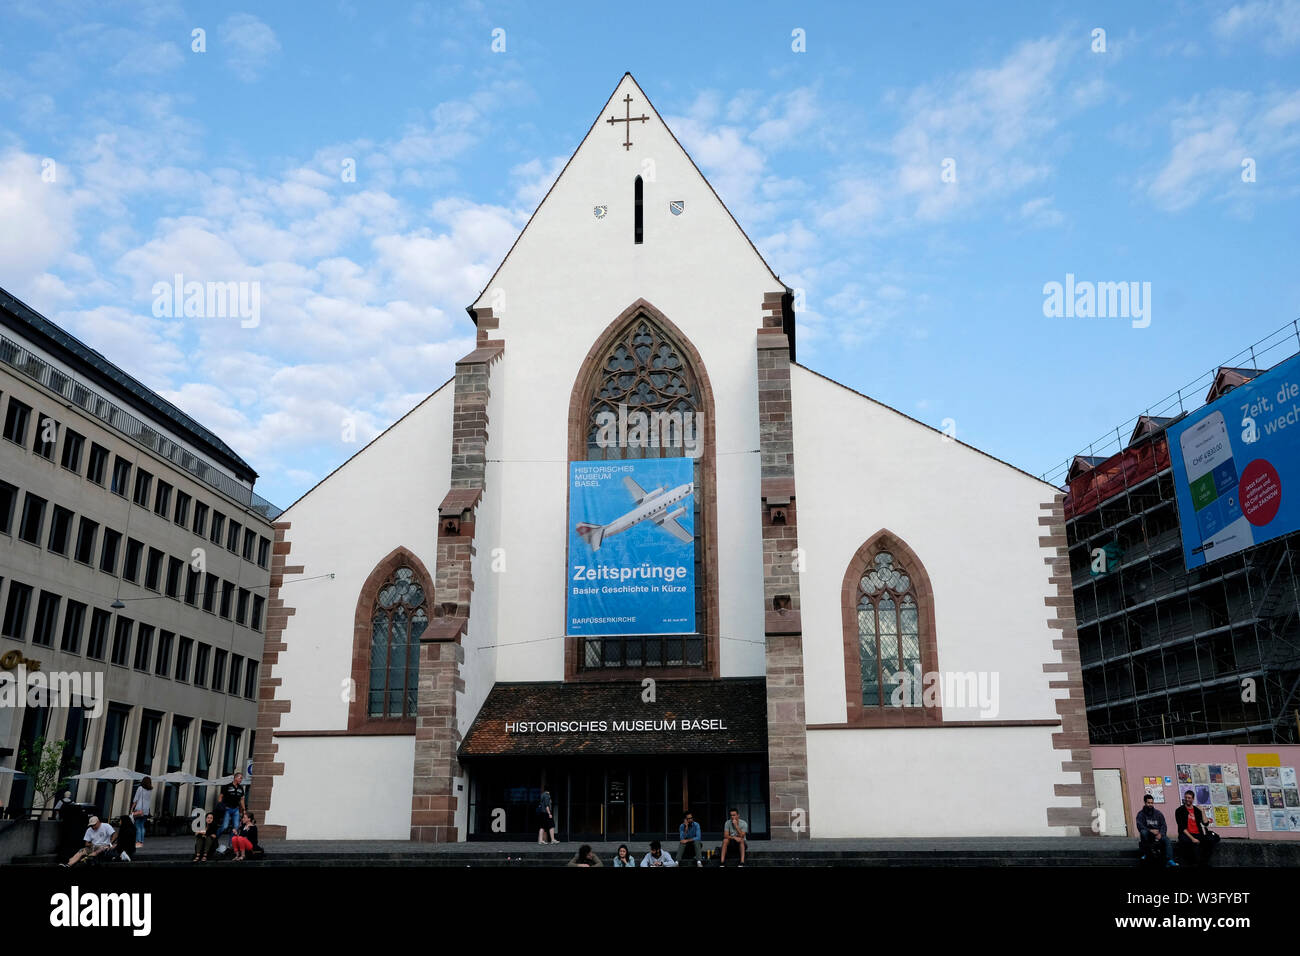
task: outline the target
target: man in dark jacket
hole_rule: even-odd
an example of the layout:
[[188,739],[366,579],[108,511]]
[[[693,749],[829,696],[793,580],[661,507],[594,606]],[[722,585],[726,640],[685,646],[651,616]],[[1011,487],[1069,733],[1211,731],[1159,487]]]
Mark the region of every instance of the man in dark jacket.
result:
[[1219,839],[1219,835],[1211,831],[1201,809],[1194,805],[1194,794],[1191,790],[1184,792],[1184,803],[1175,812],[1179,843],[1198,866],[1206,864],[1215,845]]
[[1173,857],[1173,844],[1167,837],[1167,825],[1162,813],[1155,808],[1153,796],[1146,793],[1143,803],[1143,807],[1136,816],[1136,824],[1140,839],[1140,848],[1144,854],[1149,853],[1155,854],[1163,851],[1167,866],[1178,866]]

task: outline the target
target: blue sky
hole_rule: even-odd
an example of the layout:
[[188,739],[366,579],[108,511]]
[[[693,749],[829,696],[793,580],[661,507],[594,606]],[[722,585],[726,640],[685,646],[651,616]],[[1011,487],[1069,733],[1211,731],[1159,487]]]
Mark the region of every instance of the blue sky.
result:
[[[216,430],[262,474],[257,490],[283,507],[445,380],[473,340],[465,308],[481,288],[626,69],[631,71],[777,273],[802,292],[799,361],[958,437],[1035,474],[1048,471],[1098,436],[1300,314],[1300,0],[1159,4],[769,4],[91,3],[9,0],[0,30],[0,283]],[[260,323],[154,316],[152,286],[179,273],[195,280],[260,282]],[[1150,325],[1136,329],[1127,318],[1045,318],[1043,285],[1070,274],[1087,281],[1151,283]],[[344,183],[340,168],[354,159],[357,181]],[[192,50],[194,29],[204,29],[205,52]],[[504,30],[505,51],[492,52],[495,29]]]

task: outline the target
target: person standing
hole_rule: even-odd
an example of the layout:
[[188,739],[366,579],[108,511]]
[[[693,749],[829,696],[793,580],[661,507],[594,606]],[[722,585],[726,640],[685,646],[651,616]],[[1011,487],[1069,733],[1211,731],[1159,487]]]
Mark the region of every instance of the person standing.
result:
[[551,796],[548,790],[543,789],[539,803],[536,809],[539,828],[539,845],[548,843],[554,844],[559,842],[555,836],[555,824],[554,811]]
[[242,783],[243,776],[241,772],[236,772],[233,776],[232,782],[223,786],[220,792],[222,815],[221,825],[218,831],[218,836],[228,829],[234,832],[238,831],[242,814],[245,810]]
[[1219,839],[1219,835],[1211,831],[1201,809],[1194,804],[1194,794],[1191,790],[1184,792],[1184,803],[1175,812],[1179,844],[1197,865],[1205,865]]
[[1162,813],[1155,808],[1153,795],[1145,794],[1143,803],[1143,807],[1136,816],[1136,823],[1140,839],[1140,847],[1144,854],[1163,852],[1167,866],[1171,867],[1179,865],[1174,861],[1173,843],[1167,838],[1167,825]]
[[702,836],[699,824],[695,821],[692,813],[687,811],[682,822],[679,826],[679,852],[678,859],[683,865],[693,860],[697,866],[703,866],[698,857],[698,850]]
[[130,809],[130,817],[134,825],[135,839],[135,845],[137,849],[143,847],[146,820],[150,814],[153,794],[153,783],[150,776],[145,776],[141,782],[135,793]]
[[729,846],[733,843],[737,844],[740,856],[740,866],[744,867],[748,826],[747,822],[740,818],[737,809],[733,808],[729,810],[729,818],[724,825],[721,855],[721,862],[724,866]]

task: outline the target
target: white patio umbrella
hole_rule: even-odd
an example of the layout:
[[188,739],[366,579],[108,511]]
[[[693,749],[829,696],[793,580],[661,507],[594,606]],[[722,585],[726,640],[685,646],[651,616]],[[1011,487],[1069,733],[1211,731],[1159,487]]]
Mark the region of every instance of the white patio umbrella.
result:
[[86,772],[73,776],[69,779],[78,780],[82,779],[89,780],[103,780],[120,781],[124,780],[137,781],[142,779],[147,775],[120,766]]
[[154,778],[155,783],[190,784],[206,784],[206,779],[184,772],[177,771],[163,774]]
[[24,773],[13,768],[0,767],[0,775],[7,774],[17,776],[27,776]]

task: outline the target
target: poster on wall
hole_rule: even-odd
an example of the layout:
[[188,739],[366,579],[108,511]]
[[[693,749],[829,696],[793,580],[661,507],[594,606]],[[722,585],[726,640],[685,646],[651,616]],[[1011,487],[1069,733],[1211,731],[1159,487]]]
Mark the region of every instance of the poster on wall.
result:
[[1229,808],[1225,806],[1214,806],[1213,811],[1214,827],[1225,828],[1230,826],[1230,817]]
[[1227,803],[1230,805],[1240,805],[1243,803],[1242,790],[1239,785],[1231,784],[1226,786],[1227,794]]
[[570,462],[567,634],[586,636],[682,634],[696,633],[693,458],[663,458],[638,460]]
[[1192,776],[1192,769],[1190,764],[1176,764],[1177,779],[1179,784],[1188,784],[1193,783]]
[[1154,804],[1162,804],[1165,802],[1164,795],[1164,786],[1162,777],[1143,777],[1143,786],[1144,794],[1152,796]]
[[1272,809],[1271,814],[1272,830],[1277,831],[1285,831],[1289,830],[1288,819],[1285,810],[1280,810]]
[[1239,776],[1238,765],[1234,764],[1224,764],[1223,769],[1224,783],[1231,785],[1239,785],[1241,781]]
[[1260,831],[1271,831],[1272,827],[1270,811],[1266,809],[1257,808],[1254,808],[1255,828]]
[[1195,803],[1199,806],[1205,807],[1212,805],[1210,794],[1210,786],[1199,784],[1195,786]]
[[1288,808],[1300,808],[1300,792],[1294,787],[1283,787],[1284,804]]
[[1281,767],[1279,770],[1279,779],[1283,787],[1297,787],[1297,781],[1296,768],[1292,767]]
[[1211,796],[1211,805],[1218,807],[1225,807],[1229,804],[1227,788],[1225,784],[1211,784],[1210,788]]
[[1263,768],[1257,767],[1250,767],[1248,770],[1249,782],[1252,787],[1263,786],[1264,784]]
[[1188,792],[1192,793],[1195,800],[1195,786],[1190,784],[1179,784],[1179,803],[1182,804],[1185,802],[1185,797]]
[[1288,829],[1292,831],[1300,832],[1300,809],[1293,810],[1289,808],[1285,813]]
[[1206,764],[1191,764],[1192,776],[1192,782],[1195,784],[1209,784],[1208,767]]
[[1253,806],[1258,807],[1268,807],[1268,795],[1266,787],[1251,787],[1252,801]]
[[1237,827],[1243,827],[1247,826],[1246,809],[1244,806],[1233,806],[1229,808],[1230,812],[1230,826]]
[[1285,807],[1283,792],[1280,788],[1272,787],[1267,787],[1270,808],[1277,809],[1284,809]]
[[1222,766],[1217,764],[1210,764],[1208,767],[1209,782],[1212,784],[1220,784],[1224,783]]
[[1231,394],[1187,416],[1167,431],[1183,543],[1185,567],[1189,570],[1300,528],[1300,447],[1295,438],[1295,423],[1300,414],[1300,356],[1293,357],[1232,390]]

